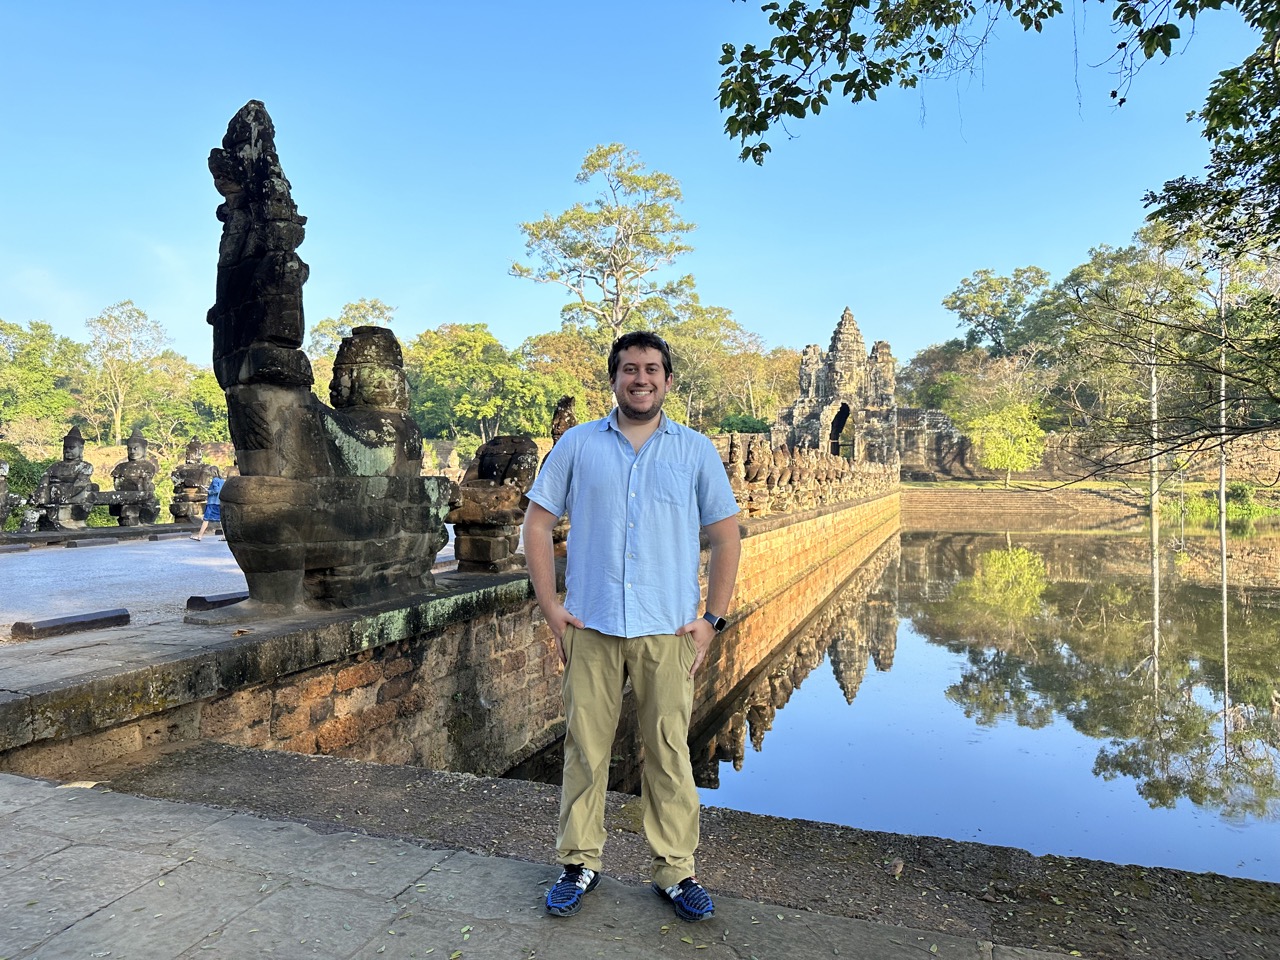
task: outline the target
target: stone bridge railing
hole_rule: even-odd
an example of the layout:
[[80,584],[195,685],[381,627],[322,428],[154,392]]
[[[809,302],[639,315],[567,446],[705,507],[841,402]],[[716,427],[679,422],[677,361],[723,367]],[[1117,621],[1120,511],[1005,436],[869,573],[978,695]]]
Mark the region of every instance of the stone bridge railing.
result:
[[[249,629],[179,624],[96,632],[11,645],[2,652],[0,686],[0,770],[47,776],[70,776],[149,746],[195,739],[492,775],[503,772],[554,742],[563,732],[558,656],[524,573],[440,576],[441,594],[417,602],[255,624]],[[898,528],[898,495],[894,493],[744,523],[743,557],[730,627],[701,675],[694,712],[706,717]]]

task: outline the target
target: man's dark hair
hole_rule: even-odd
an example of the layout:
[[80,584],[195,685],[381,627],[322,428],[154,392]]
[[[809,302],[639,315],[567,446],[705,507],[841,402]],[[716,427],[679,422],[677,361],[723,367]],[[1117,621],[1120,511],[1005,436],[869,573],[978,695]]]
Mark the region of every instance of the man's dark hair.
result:
[[659,351],[662,357],[665,374],[668,379],[672,374],[672,365],[670,349],[666,341],[656,334],[648,331],[634,331],[622,335],[613,342],[608,358],[608,378],[611,383],[615,380],[621,352],[630,348],[650,349]]

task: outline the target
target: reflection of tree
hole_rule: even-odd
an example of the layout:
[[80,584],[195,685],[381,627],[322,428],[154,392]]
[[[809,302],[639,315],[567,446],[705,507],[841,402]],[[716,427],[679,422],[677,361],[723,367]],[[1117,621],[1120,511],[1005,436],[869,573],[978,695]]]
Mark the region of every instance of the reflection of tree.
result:
[[952,591],[952,599],[966,606],[969,612],[981,617],[982,624],[999,624],[1011,635],[1036,619],[1041,613],[1041,598],[1046,588],[1045,561],[1041,555],[1024,547],[987,551],[978,558],[976,569],[971,577],[958,583]]
[[[1239,589],[1229,600],[1231,623],[1229,698],[1220,623],[1222,599],[1206,588],[1179,581],[1176,570],[1163,569],[1158,624],[1153,622],[1154,585],[1108,570],[1107,555],[1125,556],[1127,573],[1136,572],[1126,549],[1102,549],[1082,538],[1081,551],[1093,558],[1086,570],[1061,554],[1062,538],[1048,550],[1021,546],[981,550],[971,541],[935,537],[923,549],[949,558],[953,585],[946,599],[903,604],[898,612],[911,618],[918,632],[967,658],[961,679],[946,692],[976,723],[993,724],[1006,717],[1025,727],[1041,727],[1060,715],[1082,734],[1107,741],[1093,766],[1097,776],[1132,776],[1139,792],[1152,806],[1171,806],[1183,797],[1231,816],[1267,817],[1280,814],[1280,613],[1272,591]],[[931,572],[928,591],[902,582],[901,595],[937,594],[938,564],[913,556],[901,569]],[[903,544],[909,557],[916,545]]]
[[1054,708],[1021,680],[1027,663],[1002,651],[983,651],[969,650],[968,665],[959,682],[949,687],[946,694],[948,699],[962,706],[966,717],[973,719],[980,725],[991,726],[1003,717],[1014,717],[1019,725],[1039,729],[1052,722]]

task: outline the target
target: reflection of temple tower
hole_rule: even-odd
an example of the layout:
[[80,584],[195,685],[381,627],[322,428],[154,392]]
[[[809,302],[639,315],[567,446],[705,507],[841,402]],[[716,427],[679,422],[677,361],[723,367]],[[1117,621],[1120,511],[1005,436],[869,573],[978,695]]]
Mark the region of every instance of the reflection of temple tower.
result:
[[865,677],[869,659],[878,671],[887,671],[892,667],[896,645],[898,623],[896,601],[896,587],[900,556],[899,550],[895,548],[886,553],[883,571],[865,600],[842,604],[845,630],[832,638],[829,653],[833,672],[847,703],[852,704]]
[[829,651],[832,669],[837,682],[848,704],[852,704],[857,694],[866,673],[868,658],[867,646],[857,631],[851,629],[833,641]]
[[776,447],[784,443],[793,450],[806,447],[836,454],[857,461],[891,463],[897,457],[894,359],[888,342],[877,341],[869,353],[853,315],[847,306],[834,332],[829,349],[825,354],[817,345],[808,345],[802,354],[799,378],[799,395],[794,405],[783,411],[773,429],[771,443]]
[[894,661],[898,631],[897,596],[897,587],[900,563],[900,552],[890,562],[875,592],[869,597],[864,609],[864,635],[868,638],[872,659],[877,671],[885,672],[891,669]]
[[762,750],[767,733],[772,729],[776,716],[803,681],[830,655],[837,680],[850,703],[871,659],[882,670],[892,664],[897,622],[894,604],[900,547],[897,537],[885,543],[794,633],[776,648],[774,658],[718,708],[715,724],[694,734],[693,757],[696,782],[704,788],[718,784],[715,762],[730,762],[741,771],[748,739],[756,752]]

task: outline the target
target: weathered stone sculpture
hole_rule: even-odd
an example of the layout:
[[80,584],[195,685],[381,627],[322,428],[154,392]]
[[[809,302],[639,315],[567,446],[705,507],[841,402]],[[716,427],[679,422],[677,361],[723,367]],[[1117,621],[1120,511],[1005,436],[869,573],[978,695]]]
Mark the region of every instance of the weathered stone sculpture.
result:
[[792,508],[793,492],[792,476],[793,472],[793,459],[786,445],[782,444],[773,451],[772,464],[769,475],[770,503],[771,511],[775,513],[786,512]]
[[[576,397],[565,395],[557,403],[553,413],[550,433],[553,447],[567,431],[578,423],[576,412]],[[567,542],[570,525],[567,513],[558,519],[552,530],[553,550],[562,557],[567,549]]]
[[761,443],[758,437],[752,436],[748,443],[744,469],[745,481],[749,484],[765,481],[767,475],[769,463],[765,445]]
[[353,606],[430,588],[433,559],[448,538],[442,522],[455,487],[446,477],[421,477],[422,437],[408,414],[408,395],[400,345],[389,329],[357,327],[339,348],[330,392],[333,410],[311,394],[312,369],[301,347],[305,330],[302,291],[309,270],[295,251],[304,239],[306,218],[298,214],[274,146],[274,126],[262,103],[250,100],[231,120],[221,149],[212,150],[208,164],[223,202],[216,213],[223,226],[219,257],[216,301],[207,318],[213,329],[215,373],[227,396],[229,426],[241,475],[228,480],[221,493],[222,521],[228,544],[246,576],[250,599],[200,619],[234,619],[275,614],[307,606],[323,608]]
[[515,436],[494,437],[481,446],[459,485],[460,504],[446,516],[446,522],[454,524],[455,548],[459,571],[498,572],[520,566],[522,558],[518,554],[520,528],[528,502],[525,495],[532,486],[538,467],[537,445],[530,438]]
[[9,492],[8,476],[10,471],[10,464],[6,461],[0,460],[0,529],[4,526],[11,512],[19,506],[26,502],[25,498]]
[[127,459],[116,464],[112,472],[114,491],[99,493],[95,501],[108,505],[110,514],[117,518],[118,526],[131,526],[155,523],[159,516],[160,504],[155,492],[154,478],[159,468],[157,463],[146,456],[148,444],[137,426],[126,440]]
[[203,447],[198,437],[190,441],[185,452],[185,462],[176,466],[172,472],[173,496],[169,509],[175,523],[197,523],[201,521],[210,482],[221,475],[217,465],[203,463]]
[[725,465],[726,473],[732,490],[736,499],[741,503],[745,496],[747,491],[745,475],[745,467],[742,461],[742,452],[737,433],[732,433],[730,437],[727,461]]
[[87,518],[95,503],[98,486],[91,481],[93,466],[82,459],[84,442],[78,427],[73,426],[63,440],[63,458],[48,469],[29,499],[31,506],[24,518],[21,532],[83,529]]
[[576,397],[567,395],[561,397],[554,408],[551,424],[550,433],[554,445],[563,434],[578,423],[576,412]]

